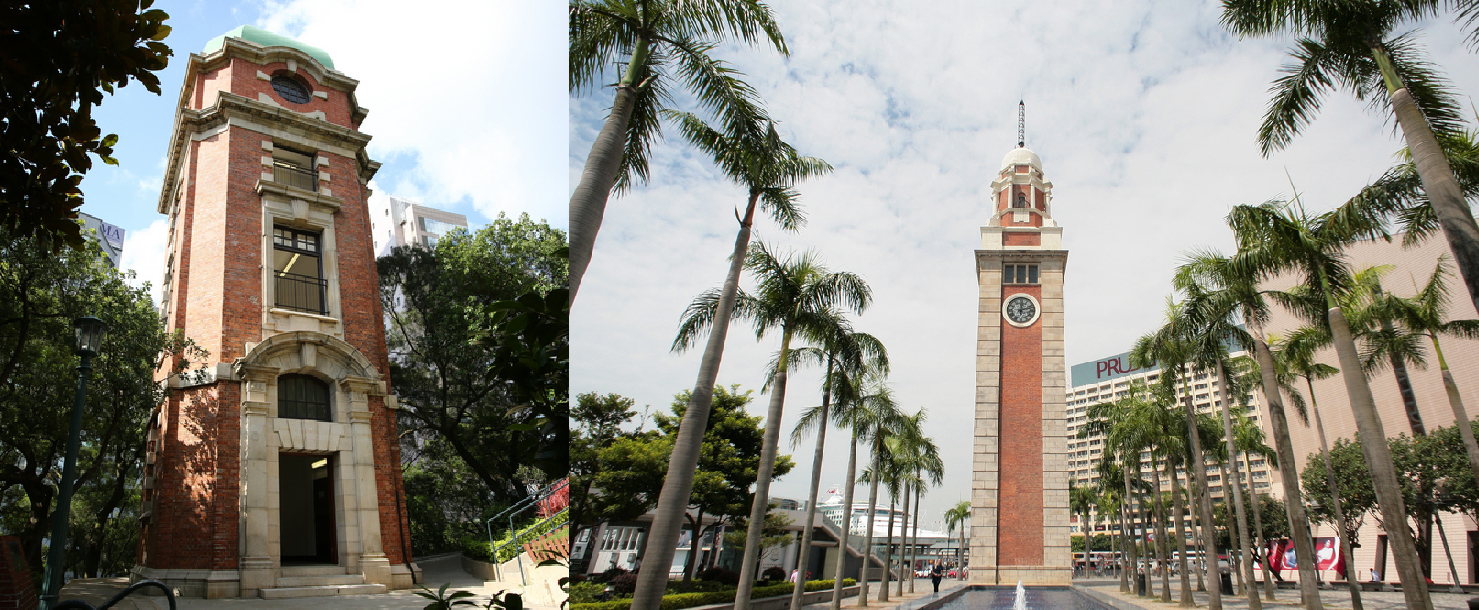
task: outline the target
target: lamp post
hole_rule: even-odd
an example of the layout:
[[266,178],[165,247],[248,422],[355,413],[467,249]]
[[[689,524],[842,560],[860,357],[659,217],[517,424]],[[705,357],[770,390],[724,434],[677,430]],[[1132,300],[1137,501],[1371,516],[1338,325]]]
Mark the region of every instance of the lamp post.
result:
[[56,605],[62,585],[68,533],[68,520],[75,476],[77,454],[79,449],[83,407],[85,400],[87,383],[91,370],[91,358],[99,352],[107,324],[94,316],[75,319],[76,352],[80,357],[77,389],[75,395],[63,471],[60,481],[58,500],[53,516],[53,525],[43,582],[44,590],[41,600],[43,609],[50,609]]

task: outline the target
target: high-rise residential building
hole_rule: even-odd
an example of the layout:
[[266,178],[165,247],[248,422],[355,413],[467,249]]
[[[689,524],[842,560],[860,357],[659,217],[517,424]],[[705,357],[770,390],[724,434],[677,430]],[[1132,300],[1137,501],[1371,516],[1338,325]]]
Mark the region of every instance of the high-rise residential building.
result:
[[357,81],[338,71],[327,52],[247,25],[212,40],[186,63],[158,209],[170,223],[163,312],[168,331],[180,331],[210,353],[203,367],[168,377],[169,396],[150,418],[144,479],[142,528],[135,577],[157,579],[189,596],[275,598],[375,592],[411,587],[415,573],[403,492],[394,395],[390,393],[388,359],[370,231],[367,183],[380,167],[365,151],[371,137],[358,130],[368,112],[356,102]]
[[125,238],[125,230],[120,227],[105,222],[100,219],[89,214],[79,212],[79,216],[83,223],[84,235],[98,242],[103,252],[105,260],[115,269],[119,269]]
[[387,255],[396,246],[417,245],[433,248],[441,237],[455,228],[468,228],[466,216],[422,205],[414,201],[395,196],[371,197],[370,203],[374,250],[377,257]]

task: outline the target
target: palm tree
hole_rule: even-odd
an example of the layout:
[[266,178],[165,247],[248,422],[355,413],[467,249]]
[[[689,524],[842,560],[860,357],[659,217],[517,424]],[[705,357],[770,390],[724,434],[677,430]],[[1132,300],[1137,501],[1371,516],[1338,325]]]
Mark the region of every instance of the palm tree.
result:
[[1241,576],[1249,585],[1247,593],[1250,610],[1261,610],[1262,605],[1254,583],[1255,579],[1246,512],[1241,492],[1233,493],[1242,485],[1237,462],[1230,398],[1228,390],[1231,381],[1224,363],[1228,359],[1227,340],[1243,333],[1236,320],[1240,302],[1236,295],[1228,288],[1210,290],[1198,282],[1197,271],[1204,262],[1198,258],[1206,254],[1192,254],[1190,262],[1176,273],[1173,285],[1187,294],[1187,305],[1183,309],[1182,331],[1191,346],[1192,356],[1200,368],[1214,370],[1218,383],[1218,393],[1227,461],[1231,463],[1231,480],[1224,476],[1225,497],[1233,495],[1238,534],[1237,543],[1241,550]]
[[[1168,300],[1166,324],[1155,332],[1139,338],[1130,353],[1131,366],[1148,367],[1159,364],[1163,370],[1159,380],[1170,396],[1174,396],[1174,380],[1194,357],[1193,347],[1187,338],[1185,324],[1177,321],[1182,315],[1182,306]],[[1199,492],[1198,505],[1201,522],[1210,526],[1213,522],[1210,497],[1207,491],[1207,479],[1205,461],[1196,427],[1197,418],[1192,395],[1188,390],[1183,401],[1185,412],[1186,435],[1195,483]],[[1221,610],[1221,591],[1218,585],[1209,588],[1209,609]],[[1217,564],[1215,559],[1207,562],[1207,580],[1218,583]],[[1215,558],[1217,554],[1216,539],[1211,536],[1206,536],[1207,556]]]
[[[1079,439],[1102,434],[1105,443],[1100,465],[1119,459],[1119,474],[1123,481],[1125,498],[1124,507],[1127,514],[1132,510],[1131,503],[1137,497],[1136,490],[1140,488],[1138,476],[1141,468],[1141,454],[1153,444],[1154,437],[1150,427],[1139,422],[1147,412],[1148,390],[1144,382],[1137,380],[1131,383],[1124,398],[1114,401],[1089,405],[1086,414],[1087,421],[1078,433]],[[1134,542],[1126,544],[1132,568],[1140,577],[1140,545],[1143,537],[1136,535]],[[1126,536],[1130,535],[1129,529],[1133,528],[1133,517],[1126,516]],[[1111,472],[1106,468],[1101,473],[1101,481],[1105,481]],[[1143,526],[1148,525],[1150,519],[1140,518]],[[1143,501],[1139,504],[1143,513],[1145,505]]]
[[[750,188],[748,205],[737,236],[729,272],[721,289],[708,291],[685,312],[685,322],[673,344],[673,351],[684,351],[696,343],[699,332],[712,326],[701,361],[698,377],[674,443],[671,461],[654,513],[653,524],[649,534],[649,565],[665,565],[670,562],[679,536],[712,403],[712,399],[730,319],[735,306],[741,269],[748,258],[750,231],[757,202],[764,198],[768,211],[785,225],[786,219],[800,217],[793,185],[806,178],[820,175],[832,169],[822,160],[798,155],[792,147],[781,141],[771,122],[740,124],[724,135],[691,116],[678,119],[684,135],[697,147],[709,153],[728,176]],[[666,586],[666,575],[657,569],[640,573],[633,600],[633,610],[656,610]]]
[[1098,494],[1093,487],[1078,486],[1075,479],[1070,479],[1069,492],[1069,503],[1071,512],[1081,516],[1080,524],[1085,536],[1085,567],[1087,571],[1091,551],[1092,528],[1088,526],[1090,511],[1098,502]]
[[[1479,231],[1459,184],[1438,140],[1460,134],[1459,106],[1448,86],[1417,48],[1410,33],[1392,37],[1393,31],[1405,22],[1435,15],[1440,4],[1435,0],[1367,0],[1342,2],[1253,0],[1224,0],[1223,24],[1239,36],[1265,37],[1292,34],[1300,37],[1291,53],[1295,63],[1286,65],[1272,89],[1274,95],[1258,137],[1265,156],[1288,145],[1319,109],[1323,94],[1338,87],[1378,107],[1389,106],[1401,128],[1429,203],[1457,260],[1472,301],[1479,307]],[[1406,596],[1414,600],[1427,597],[1423,594]]]
[[[1240,412],[1234,418],[1234,433],[1236,450],[1241,453],[1251,481],[1252,471],[1251,456],[1258,455],[1277,469],[1278,465],[1277,451],[1265,444],[1263,429],[1244,413]],[[1256,542],[1260,550],[1258,559],[1262,562],[1266,600],[1274,601],[1276,587],[1271,578],[1271,567],[1261,517],[1261,495],[1255,491],[1251,494],[1254,506],[1250,507],[1254,521],[1254,532],[1257,537]],[[1249,370],[1255,368],[1250,361]],[[1243,360],[1249,359],[1244,355]]]
[[957,549],[957,555],[956,568],[959,579],[964,580],[964,551],[966,543],[966,536],[970,521],[971,505],[969,501],[961,500],[944,514],[944,519],[947,530],[947,535],[958,528],[961,534],[960,545]]
[[1479,338],[1479,320],[1456,320],[1445,322],[1448,304],[1448,294],[1446,279],[1450,276],[1441,256],[1434,272],[1415,296],[1401,300],[1401,324],[1410,329],[1421,332],[1432,342],[1435,356],[1438,362],[1449,401],[1475,476],[1479,481],[1479,450],[1455,382],[1444,357],[1438,339],[1439,335],[1466,338]]
[[[814,522],[824,453],[825,439],[834,388],[840,393],[850,393],[854,387],[849,378],[870,369],[886,373],[888,366],[887,353],[881,342],[871,335],[839,327],[840,332],[823,337],[816,347],[805,346],[794,350],[792,362],[798,365],[804,362],[825,362],[826,370],[823,380],[823,392],[821,405],[805,412],[793,430],[792,437],[793,446],[797,446],[803,434],[812,429],[817,431],[811,481],[798,563],[803,571],[808,564],[813,533],[810,524]],[[797,586],[793,591],[790,610],[800,610],[804,587]],[[845,516],[850,517],[850,506],[844,510]],[[839,552],[845,552],[845,544],[839,547]]]
[[[884,381],[885,373],[875,367],[866,367],[859,374],[842,380],[848,388],[837,395],[834,407],[836,426],[850,429],[850,446],[844,495],[843,521],[840,525],[841,537],[838,547],[839,555],[834,574],[834,586],[831,610],[839,610],[842,597],[846,551],[849,547],[849,541],[857,473],[857,448],[860,435],[859,420],[866,422],[871,412],[895,410],[891,390]],[[866,574],[867,563],[871,560],[871,552],[865,548],[862,554],[862,574]]]
[[588,265],[610,191],[622,191],[648,177],[647,154],[653,139],[660,137],[659,112],[674,99],[670,82],[675,80],[707,111],[717,114],[727,126],[751,124],[764,118],[754,91],[724,62],[708,55],[726,41],[740,41],[754,47],[762,38],[784,56],[789,53],[769,7],[757,0],[716,0],[692,2],[669,0],[571,0],[569,8],[569,85],[573,94],[591,91],[610,81],[608,71],[624,59],[625,67],[615,87],[615,101],[589,155],[581,179],[570,200],[570,283],[572,303]]
[[[853,444],[847,483],[850,487],[856,484],[855,474],[857,439],[866,440],[873,464],[872,470],[877,471],[882,463],[885,439],[897,433],[904,417],[893,400],[891,390],[878,377],[869,381],[870,389],[858,403],[846,415],[847,424],[853,431]],[[860,607],[866,607],[868,599],[868,568],[872,558],[873,535],[878,491],[878,477],[869,480],[870,486],[862,566],[858,580],[860,588],[857,602]],[[838,575],[834,584],[833,610],[839,607],[841,591],[841,567],[839,562]]]
[[[1338,530],[1342,556],[1346,558],[1348,571],[1347,580],[1354,610],[1362,610],[1360,587],[1350,568],[1351,548],[1349,541],[1349,531],[1331,461],[1327,442],[1312,383],[1314,379],[1323,379],[1339,373],[1335,368],[1315,361],[1315,353],[1322,343],[1328,343],[1328,337],[1317,327],[1298,330],[1286,340],[1275,339],[1274,358],[1282,373],[1303,378],[1309,394],[1309,411],[1314,417],[1330,493]],[[1297,404],[1303,402],[1302,396],[1292,387],[1286,386],[1284,390],[1290,395],[1291,401]]]
[[[944,463],[940,456],[938,447],[933,440],[923,435],[923,425],[928,412],[922,407],[911,419],[905,428],[907,435],[900,437],[895,456],[902,471],[901,478],[905,485],[904,527],[904,547],[911,549],[908,565],[901,573],[901,577],[912,574],[914,564],[917,559],[917,535],[922,489],[927,485],[939,485],[943,479]],[[912,544],[909,535],[909,496],[911,492],[914,496],[913,526],[914,534]],[[914,578],[900,578],[898,593],[902,597],[904,580],[908,580],[910,593],[914,592]]]
[[[1275,201],[1256,206],[1242,205],[1235,207],[1228,218],[1240,250],[1227,264],[1232,276],[1250,279],[1253,283],[1292,270],[1302,275],[1302,290],[1327,308],[1323,315],[1311,315],[1307,308],[1294,305],[1295,313],[1327,328],[1332,336],[1353,413],[1385,523],[1406,524],[1408,513],[1386,438],[1348,323],[1336,297],[1353,281],[1340,251],[1353,239],[1373,231],[1372,220],[1348,206],[1312,218],[1299,206]],[[1388,533],[1405,599],[1410,608],[1432,608],[1413,540],[1403,528],[1395,525],[1396,530]],[[1287,502],[1301,570],[1301,585],[1313,587],[1313,548],[1300,552],[1300,547],[1312,547],[1299,524],[1307,523],[1301,502]],[[1293,470],[1294,459],[1291,446],[1286,451],[1287,421],[1283,419],[1282,402],[1276,390],[1264,392],[1269,401],[1281,466]],[[1254,342],[1265,389],[1277,387],[1272,357],[1265,341]],[[1290,472],[1284,483],[1287,498],[1298,498],[1297,474]],[[1320,604],[1314,589],[1305,592],[1305,604]],[[1306,569],[1311,583],[1304,585]]]
[[[771,396],[749,523],[763,524],[769,501],[768,492],[779,443],[780,427],[789,368],[790,345],[796,337],[818,342],[841,331],[836,313],[839,309],[861,314],[871,302],[871,290],[859,276],[846,272],[830,272],[809,252],[779,261],[763,243],[748,254],[745,266],[757,277],[757,291],[753,295],[742,291],[737,295],[733,318],[751,320],[759,339],[772,329],[780,329],[781,342],[770,387]],[[736,598],[736,610],[747,610],[758,566],[762,527],[749,527],[747,531],[745,549]],[[679,338],[692,337],[715,320],[718,301],[710,290],[692,304],[681,327]]]

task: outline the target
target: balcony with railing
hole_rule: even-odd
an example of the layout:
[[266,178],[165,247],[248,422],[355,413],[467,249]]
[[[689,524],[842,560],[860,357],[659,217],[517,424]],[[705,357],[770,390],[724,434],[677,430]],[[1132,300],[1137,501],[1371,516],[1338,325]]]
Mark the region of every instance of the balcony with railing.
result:
[[290,186],[316,192],[317,191],[318,173],[315,168],[279,158],[273,160],[273,181],[286,186]]
[[280,308],[320,315],[327,315],[326,300],[327,279],[290,273],[276,272],[275,277],[275,305]]

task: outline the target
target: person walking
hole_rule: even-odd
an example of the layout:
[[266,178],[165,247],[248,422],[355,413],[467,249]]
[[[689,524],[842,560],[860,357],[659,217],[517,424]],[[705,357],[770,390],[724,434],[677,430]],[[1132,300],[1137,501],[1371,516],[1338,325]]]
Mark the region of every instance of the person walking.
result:
[[938,593],[939,589],[940,583],[944,575],[944,571],[942,565],[937,562],[933,566],[930,572],[930,578],[933,585],[934,593]]

